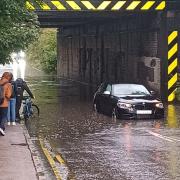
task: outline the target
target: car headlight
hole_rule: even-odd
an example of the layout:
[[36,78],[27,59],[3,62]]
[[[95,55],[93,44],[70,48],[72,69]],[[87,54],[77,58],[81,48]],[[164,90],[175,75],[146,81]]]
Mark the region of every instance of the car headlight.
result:
[[128,103],[124,103],[118,102],[117,105],[118,107],[124,109],[128,109],[132,108],[132,105]]
[[163,103],[156,103],[155,107],[156,106],[158,108],[164,108]]

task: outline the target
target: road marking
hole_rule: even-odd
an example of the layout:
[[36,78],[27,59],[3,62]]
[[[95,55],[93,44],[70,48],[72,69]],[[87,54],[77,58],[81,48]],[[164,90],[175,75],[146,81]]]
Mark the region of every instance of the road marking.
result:
[[47,148],[44,147],[43,140],[41,139],[39,139],[40,144],[43,151],[50,165],[51,166],[53,171],[55,175],[57,180],[62,180],[62,179],[55,164],[55,162],[51,156]]
[[66,165],[65,162],[62,157],[58,154],[58,155],[55,156],[55,157],[58,161],[60,164]]
[[151,131],[149,130],[145,131],[152,135],[159,138],[163,139],[170,142],[180,141],[180,140],[179,140],[165,136],[162,135]]
[[[177,142],[180,142],[180,139],[179,139],[168,137],[168,138],[173,140]],[[166,135],[165,137],[167,137]]]

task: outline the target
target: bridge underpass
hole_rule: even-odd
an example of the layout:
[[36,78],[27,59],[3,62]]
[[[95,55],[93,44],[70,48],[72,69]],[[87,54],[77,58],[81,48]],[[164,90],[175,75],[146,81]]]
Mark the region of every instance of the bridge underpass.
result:
[[[113,122],[113,126],[105,125],[111,122],[111,118],[104,119],[104,116],[95,116],[91,110],[92,102],[83,101],[83,94],[86,94],[86,90],[82,89],[77,93],[75,85],[65,87],[63,83],[55,88],[52,94],[49,94],[48,89],[53,86],[53,82],[50,87],[49,82],[43,83],[39,89],[39,78],[38,81],[38,89],[43,95],[42,101],[45,102],[45,106],[43,103],[41,125],[49,128],[38,127],[52,146],[51,151],[60,152],[65,158],[77,179],[114,179],[128,179],[134,177],[134,179],[174,179],[179,177],[179,173],[177,164],[179,164],[178,152],[179,133],[178,129],[172,130],[168,128],[175,128],[179,127],[179,107],[168,106],[167,119],[161,123],[166,123],[163,127],[159,121],[154,123],[141,121],[137,124]],[[177,41],[177,36],[179,28],[179,12],[128,12],[116,13],[117,17],[113,17],[109,11],[108,14],[100,12],[87,12],[86,17],[68,17],[68,13],[75,16],[81,12],[65,12],[62,19],[60,12],[54,12],[48,11],[47,16],[39,16],[42,27],[54,27],[58,28],[58,74],[61,76],[98,85],[101,81],[108,80],[123,82],[141,82],[161,91],[161,96],[167,97],[168,83],[168,59],[175,55],[177,58],[177,51],[171,49]],[[176,65],[172,66],[170,62],[170,77],[176,70]],[[168,58],[168,48],[171,52]],[[46,99],[53,99],[47,103]],[[52,113],[49,119],[49,112]],[[123,171],[124,176],[120,177]],[[115,134],[113,127],[115,126]],[[60,96],[53,96],[57,94]]]
[[[124,83],[129,82],[142,83],[157,91],[162,98],[167,99],[168,93],[168,72],[167,74],[168,64],[167,58],[168,50],[168,31],[178,31],[180,27],[178,20],[180,16],[178,11],[179,3],[176,1],[166,1],[155,1],[156,4],[149,6],[147,10],[142,10],[149,1],[143,1],[136,5],[131,6],[131,4],[138,1],[123,1],[126,3],[124,9],[120,9],[119,11],[112,11],[116,4],[112,4],[111,9],[106,9],[105,5],[100,11],[98,9],[103,3],[98,6],[96,1],[95,5],[93,4],[95,1],[91,2],[91,9],[82,9],[79,1],[65,1],[59,1],[65,9],[64,10],[52,7],[53,1],[44,1],[36,12],[37,13],[42,27],[47,27],[58,28],[58,37],[57,41],[58,45],[58,63],[57,65],[58,75],[63,77],[90,83],[97,85],[103,81],[115,81]],[[173,92],[176,85],[176,79],[173,85]],[[62,3],[66,3],[70,6],[68,7]],[[94,11],[92,7],[98,7],[94,9]],[[131,10],[127,9],[131,7]]]

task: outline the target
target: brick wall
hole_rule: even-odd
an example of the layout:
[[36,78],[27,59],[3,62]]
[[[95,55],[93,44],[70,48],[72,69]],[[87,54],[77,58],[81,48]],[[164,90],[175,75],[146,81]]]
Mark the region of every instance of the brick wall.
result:
[[158,48],[159,24],[160,18],[158,14],[146,13],[148,14],[139,14],[126,16],[114,21],[107,20],[106,22],[99,22],[87,23],[87,24],[69,27],[59,29],[58,36],[58,75],[69,78],[83,81],[91,83],[98,84],[103,81],[106,80],[122,82],[137,82],[137,63],[140,57],[144,56],[153,57],[158,57]]

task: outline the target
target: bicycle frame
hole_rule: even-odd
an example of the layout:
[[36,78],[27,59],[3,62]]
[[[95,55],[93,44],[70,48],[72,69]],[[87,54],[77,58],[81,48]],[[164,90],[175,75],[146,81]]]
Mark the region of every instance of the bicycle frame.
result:
[[36,104],[35,105],[31,99],[32,98],[28,96],[24,96],[23,99],[23,106],[24,104],[23,109],[22,115],[23,114],[25,120],[28,120],[30,118],[34,118],[32,119],[39,117],[39,115],[40,111],[39,108]]
[[23,114],[25,119],[29,119],[33,114],[32,109],[32,102],[30,97],[29,97],[25,98],[25,99],[23,103],[24,104],[23,109]]

